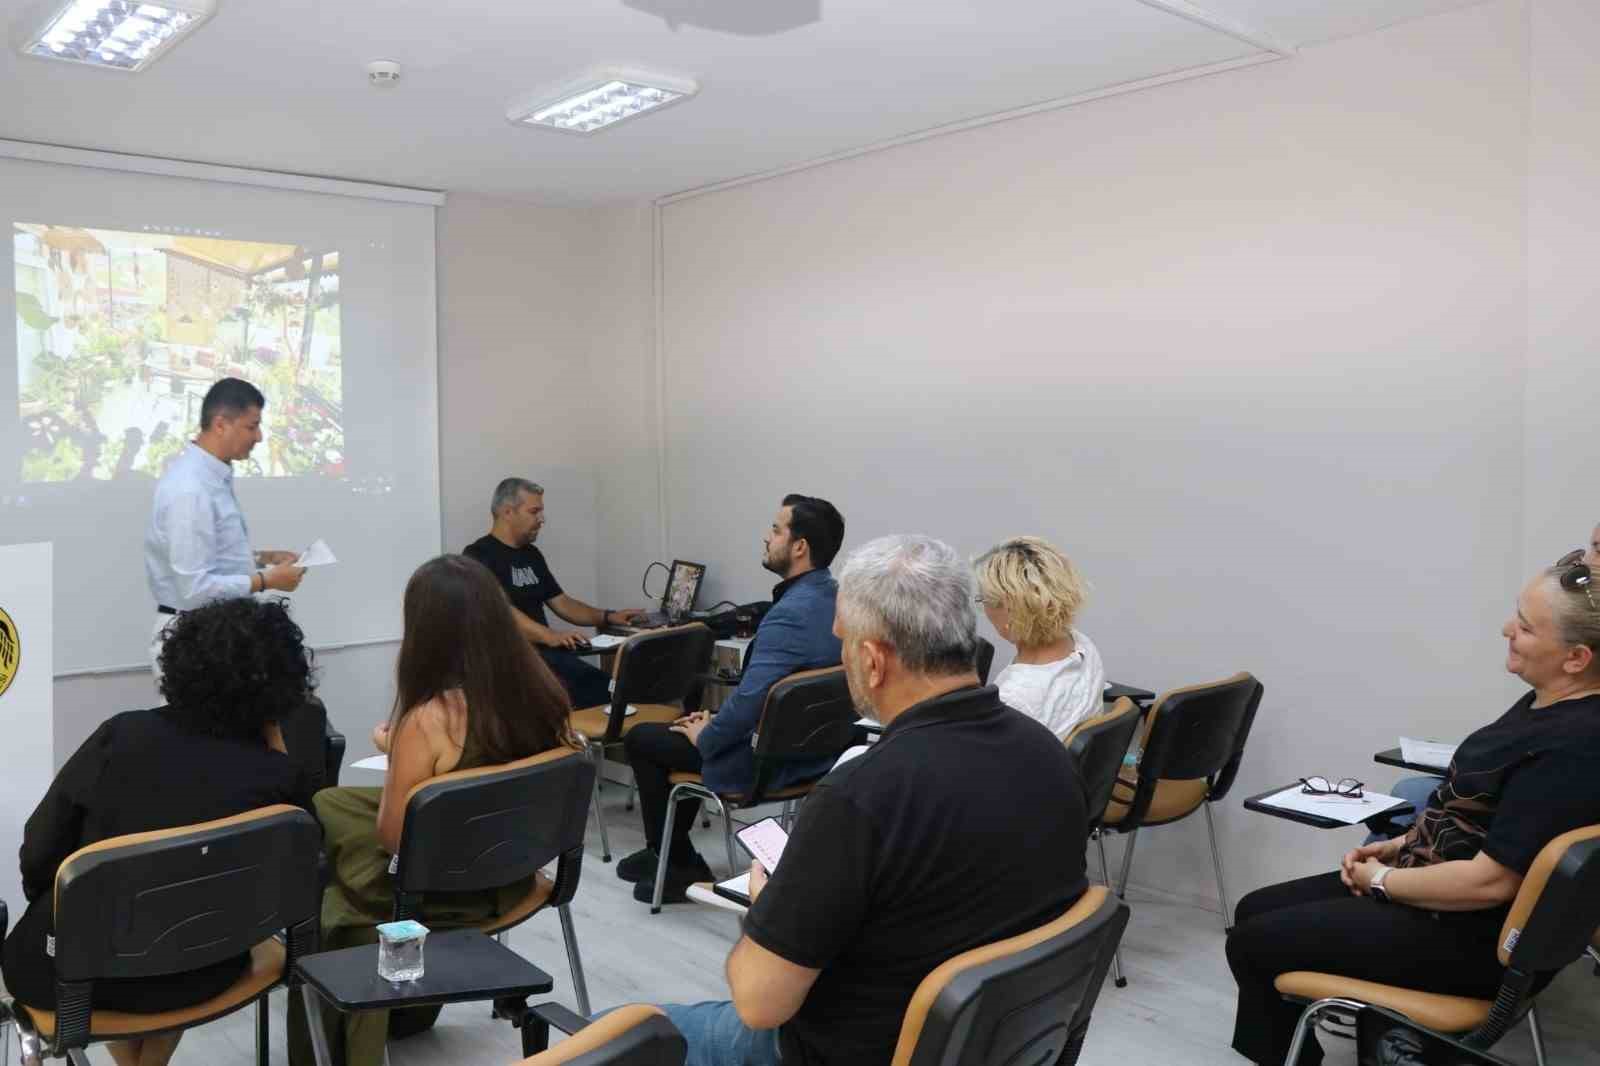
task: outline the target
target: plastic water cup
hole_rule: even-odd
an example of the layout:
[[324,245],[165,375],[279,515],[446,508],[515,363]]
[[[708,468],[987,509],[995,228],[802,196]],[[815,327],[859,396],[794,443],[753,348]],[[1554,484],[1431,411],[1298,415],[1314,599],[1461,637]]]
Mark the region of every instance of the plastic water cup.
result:
[[429,930],[416,921],[408,920],[377,925],[379,944],[378,973],[383,979],[396,983],[415,981],[424,976],[424,942]]

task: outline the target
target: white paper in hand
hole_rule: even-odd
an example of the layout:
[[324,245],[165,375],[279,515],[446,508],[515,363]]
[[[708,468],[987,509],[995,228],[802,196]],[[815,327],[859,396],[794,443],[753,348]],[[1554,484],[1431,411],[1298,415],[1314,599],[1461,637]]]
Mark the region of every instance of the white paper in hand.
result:
[[331,550],[324,540],[318,539],[301,554],[294,565],[305,568],[329,565],[338,561]]

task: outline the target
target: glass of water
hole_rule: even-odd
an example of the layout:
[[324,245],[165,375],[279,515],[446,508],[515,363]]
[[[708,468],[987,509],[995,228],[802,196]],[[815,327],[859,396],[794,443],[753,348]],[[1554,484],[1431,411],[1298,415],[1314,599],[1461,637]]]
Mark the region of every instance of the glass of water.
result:
[[424,974],[424,942],[429,930],[413,919],[377,925],[379,944],[378,975],[391,982],[399,983],[419,980]]

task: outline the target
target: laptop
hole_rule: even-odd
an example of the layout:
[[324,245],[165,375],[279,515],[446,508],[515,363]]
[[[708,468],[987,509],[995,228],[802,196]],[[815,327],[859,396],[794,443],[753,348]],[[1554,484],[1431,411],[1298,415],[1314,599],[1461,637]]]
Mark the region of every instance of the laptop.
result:
[[647,613],[633,624],[642,628],[657,627],[672,624],[688,617],[693,608],[705,576],[706,564],[674,559],[669,571],[668,581],[658,608]]

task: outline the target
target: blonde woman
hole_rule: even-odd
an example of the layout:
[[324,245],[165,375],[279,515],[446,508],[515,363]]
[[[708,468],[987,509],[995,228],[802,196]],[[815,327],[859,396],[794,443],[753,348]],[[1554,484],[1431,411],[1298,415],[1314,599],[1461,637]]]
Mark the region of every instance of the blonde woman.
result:
[[979,604],[1000,636],[1017,647],[1015,660],[997,678],[1000,697],[1007,704],[1037,719],[1062,738],[1080,721],[1101,709],[1106,676],[1099,652],[1086,635],[1073,628],[1073,622],[1084,602],[1087,585],[1066,555],[1042,538],[1025,536],[1007,540],[980,556],[974,564]]

